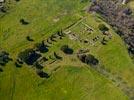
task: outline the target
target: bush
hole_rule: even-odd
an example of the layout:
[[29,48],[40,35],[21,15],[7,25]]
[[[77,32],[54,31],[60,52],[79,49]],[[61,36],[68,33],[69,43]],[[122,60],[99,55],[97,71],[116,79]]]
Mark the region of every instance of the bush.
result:
[[38,69],[43,69],[43,67],[40,63],[40,62],[37,61],[34,66]]
[[20,63],[16,62],[15,61],[15,65],[17,68],[21,68],[22,66]]
[[96,59],[93,55],[89,54],[88,55],[82,54],[77,56],[79,57],[78,58],[84,63],[91,65],[98,65],[99,62],[98,59]]
[[132,10],[129,8],[125,8],[123,11],[123,13],[127,15],[131,15],[132,14]]
[[88,0],[80,0],[81,3],[84,3],[90,1]]
[[7,9],[4,5],[1,9],[0,7],[0,11],[4,13],[8,12],[7,11]]
[[133,48],[131,47],[128,48],[129,53],[134,55],[134,46]]
[[48,46],[43,43],[45,42],[40,42],[42,43],[37,43],[35,46],[37,51],[41,51],[39,52],[43,53],[50,51],[48,50]]
[[87,55],[85,59],[85,63],[89,64],[90,65],[96,65],[100,62],[92,55],[90,54],[88,55]]
[[26,25],[30,23],[24,20],[25,19],[20,19],[20,23],[24,25]]
[[32,49],[26,49],[26,50],[20,53],[19,52],[18,58],[24,62],[29,65],[33,65],[34,63],[35,61],[36,63],[37,59],[41,57],[41,55],[37,53]]
[[0,72],[3,72],[3,70],[4,69],[0,68]]
[[49,78],[50,76],[46,73],[41,70],[37,70],[37,74],[42,78]]
[[5,64],[9,62],[8,61],[12,60],[9,58],[9,53],[8,53],[4,51],[0,51],[0,65],[5,66],[3,65],[7,65]]
[[23,64],[23,61],[21,59],[17,59],[16,63],[17,61],[19,64]]
[[80,62],[81,60],[84,64],[85,62],[86,55],[85,54],[82,54],[78,55],[78,57],[80,60]]
[[[97,12],[102,15],[105,20],[113,27],[117,29],[116,30],[118,29],[118,32],[117,32],[131,48],[134,48],[134,17],[130,14],[132,14],[131,8],[130,10],[129,8],[124,6],[121,6],[116,2],[120,0],[97,0],[97,3],[90,6],[90,10],[91,9]],[[99,25],[99,29],[103,31],[104,29],[104,31],[108,29],[103,25]],[[96,5],[97,6],[100,8],[102,9],[97,9],[97,11],[93,9]],[[133,50],[130,50],[131,53],[133,53]]]
[[58,59],[62,60],[62,56],[61,58],[60,56],[55,53],[57,52],[54,52],[54,56],[57,60]]
[[104,24],[99,24],[98,29],[99,27],[99,30],[103,32],[108,31],[109,31],[109,27],[108,29]]
[[62,51],[66,54],[73,54],[73,49],[69,48],[69,46],[67,45],[63,45],[61,48]]
[[35,41],[29,36],[28,36],[25,38],[29,41]]
[[15,0],[17,2],[21,0]]

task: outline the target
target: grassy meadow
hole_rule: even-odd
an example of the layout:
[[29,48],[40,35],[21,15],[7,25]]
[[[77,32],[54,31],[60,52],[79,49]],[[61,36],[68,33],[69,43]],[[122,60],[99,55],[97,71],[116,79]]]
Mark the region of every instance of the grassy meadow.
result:
[[129,2],[129,6],[133,8],[134,10],[134,1],[132,0]]
[[[99,35],[100,39],[92,45],[80,42],[79,40],[74,40],[67,36],[60,40],[54,43],[52,43],[48,53],[42,55],[46,56],[52,55],[53,52],[57,52],[64,59],[61,61],[57,61],[51,64],[44,66],[43,70],[50,74],[50,78],[46,79],[40,78],[36,73],[34,68],[25,64],[20,68],[16,68],[14,62],[10,62],[3,68],[5,72],[0,72],[0,100],[129,100],[126,94],[125,94],[110,80],[90,67],[85,64],[81,63],[78,59],[76,55],[79,49],[89,49],[89,52],[99,59],[100,63],[106,67],[111,72],[109,73],[115,74],[123,78],[127,85],[133,87],[134,85],[134,64],[131,59],[128,53],[127,48],[125,44],[121,38],[115,33],[109,25],[99,18],[97,14],[88,14],[85,10],[90,4],[89,0],[76,0],[21,0],[17,2],[10,0],[12,2],[10,3],[11,9],[4,16],[0,18],[0,48],[1,48],[10,53],[10,55],[15,62],[18,53],[28,48],[32,48],[34,45],[36,43],[46,39],[51,35],[58,31],[67,27],[73,23],[78,23],[79,19],[83,19],[82,21],[67,30],[72,32],[77,35],[80,39],[84,40],[86,39],[91,40],[95,37]],[[111,30],[109,31],[112,36],[107,45],[102,45],[101,42],[103,36],[102,32],[98,29],[98,25],[102,23],[104,24]],[[60,51],[60,46],[67,44],[74,50],[74,55],[67,55]],[[90,34],[84,30],[85,26],[83,25],[87,25],[93,29],[93,32]],[[22,25],[19,20],[23,18],[30,23],[27,25]],[[31,42],[26,40],[27,35],[31,37],[35,40]]]

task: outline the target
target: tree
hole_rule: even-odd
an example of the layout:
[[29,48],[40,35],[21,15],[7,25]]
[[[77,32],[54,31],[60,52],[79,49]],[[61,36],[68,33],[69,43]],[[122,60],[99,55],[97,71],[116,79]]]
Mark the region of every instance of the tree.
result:
[[109,31],[109,27],[108,29],[104,24],[99,24],[98,28],[99,28],[100,31],[104,32]]
[[15,65],[17,68],[21,68],[22,66],[20,63],[16,62],[15,61]]
[[25,38],[29,41],[35,41],[29,36],[28,36]]
[[48,52],[49,50],[48,51],[48,46],[46,44],[45,45],[43,41],[40,43],[35,44],[36,50],[41,52],[42,53]]
[[80,62],[81,60],[84,64],[85,62],[86,55],[85,54],[82,54],[78,55],[78,57],[80,60]]
[[41,55],[37,53],[32,49],[27,49],[24,51],[19,53],[18,58],[24,62],[29,65],[33,65],[34,63],[35,61],[36,63],[37,59],[41,57]]
[[0,65],[3,66],[7,64],[11,59],[9,57],[9,53],[8,53],[4,51],[0,51]]
[[22,25],[26,25],[30,23],[23,19],[20,19],[20,22]]
[[66,54],[73,54],[73,49],[71,48],[67,45],[63,45],[61,48],[62,51]]
[[3,72],[3,70],[4,69],[0,68],[0,72]]
[[[133,55],[134,53],[133,54],[134,45],[134,17],[130,14],[132,13],[131,9],[126,6],[120,6],[121,2],[122,4],[122,0],[121,1],[119,5],[119,0],[97,0],[97,3],[90,6],[90,10],[93,11],[94,11],[102,15],[105,19],[112,27],[117,28],[118,32],[116,33],[118,34],[122,37],[127,44],[129,48],[129,50]],[[103,26],[99,25],[100,28],[98,29],[102,30],[107,30],[107,28],[105,29],[105,28],[104,24]],[[96,7],[100,9],[95,9],[94,8],[94,7],[98,6]],[[125,0],[123,1],[124,2]]]
[[80,54],[79,56],[78,54],[78,57],[82,62],[87,64],[90,65],[98,65],[99,64],[99,60],[94,57],[93,55],[89,54],[88,55],[84,54]]
[[37,61],[34,65],[37,69],[43,69],[43,66],[40,64],[41,63]]
[[57,59],[62,60],[62,56],[61,58],[59,55],[58,56],[56,52],[54,52],[54,57]]
[[37,69],[37,71],[36,71],[38,75],[42,78],[49,78],[50,77],[47,73],[42,71],[43,70]]
[[86,63],[90,65],[97,65],[99,63],[98,59],[96,59],[93,55],[89,54],[85,57],[85,63]]

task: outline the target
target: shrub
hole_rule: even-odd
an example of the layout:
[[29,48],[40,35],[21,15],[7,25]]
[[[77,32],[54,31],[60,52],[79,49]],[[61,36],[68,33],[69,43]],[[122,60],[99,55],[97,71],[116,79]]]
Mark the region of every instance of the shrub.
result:
[[62,51],[66,54],[73,54],[73,49],[69,48],[69,46],[67,45],[63,45],[61,48]]
[[50,76],[46,73],[41,70],[37,70],[37,74],[42,78],[49,78]]
[[29,65],[33,65],[33,63],[37,61],[37,59],[41,57],[41,55],[36,52],[32,49],[27,49],[24,51],[19,53],[18,58],[24,62]]
[[23,64],[23,61],[21,59],[17,59],[16,63],[17,61],[19,64]]
[[17,2],[21,0],[15,0]]
[[78,57],[82,62],[87,64],[90,65],[98,65],[99,62],[98,59],[96,59],[93,55],[89,54],[88,55],[84,54],[80,54],[82,55],[78,55]]
[[109,31],[109,27],[108,29],[104,24],[99,24],[98,29],[99,27],[99,30],[103,32],[108,31]]
[[92,55],[90,54],[88,55],[87,55],[85,59],[85,63],[89,64],[90,65],[96,65],[100,62]]
[[17,68],[21,68],[22,66],[20,63],[16,62],[15,61],[15,65]]
[[80,0],[81,3],[84,3],[90,1],[88,0]]
[[[134,47],[134,17],[130,14],[132,14],[131,8],[130,10],[129,8],[125,6],[120,6],[117,2],[120,0],[97,0],[96,4],[91,5],[90,8],[92,10],[97,12],[103,16],[104,19],[105,17],[105,19],[112,27],[116,28],[116,31],[118,28],[118,32],[117,32],[120,36],[121,34],[121,36],[128,45],[128,47],[131,46],[129,47],[133,49]],[[105,30],[104,24],[102,27],[100,24],[100,29],[103,30]],[[96,6],[97,6],[101,9],[95,9],[97,10],[92,9]],[[130,50],[131,53],[133,53],[133,50]],[[106,29],[107,31],[107,28]]]
[[40,62],[37,61],[34,66],[38,69],[43,69],[43,67],[40,63]]
[[85,54],[82,54],[78,55],[78,57],[80,60],[80,62],[81,60],[84,64],[85,62],[86,55]]
[[35,44],[36,50],[41,51],[39,52],[43,53],[50,51],[48,50],[48,46],[44,44],[43,40],[41,43],[39,43]]
[[130,53],[130,54],[134,54],[134,47],[132,48],[133,47],[129,47],[128,50]]
[[0,68],[0,72],[3,72],[3,70],[4,69]]
[[29,36],[28,36],[25,38],[29,41],[35,41]]
[[132,14],[132,10],[129,8],[125,8],[124,10],[123,8],[123,13],[127,15],[131,15]]
[[57,60],[58,59],[62,60],[62,56],[61,58],[60,56],[55,53],[57,52],[54,52],[54,56]]
[[4,5],[1,9],[0,7],[0,11],[4,13],[8,12],[7,11],[7,9]]
[[3,65],[7,65],[5,64],[9,62],[8,61],[12,60],[9,58],[9,53],[8,53],[4,51],[0,51],[0,65],[5,66]]
[[24,20],[25,19],[20,19],[20,23],[24,25],[26,25],[30,23]]

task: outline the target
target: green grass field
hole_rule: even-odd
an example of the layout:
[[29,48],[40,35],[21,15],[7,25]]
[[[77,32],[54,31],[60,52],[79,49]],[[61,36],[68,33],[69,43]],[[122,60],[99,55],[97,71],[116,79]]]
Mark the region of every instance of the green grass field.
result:
[[132,0],[129,2],[129,6],[133,8],[134,8],[134,1]]
[[[85,0],[85,2],[80,2],[80,0],[20,0],[19,2],[15,2],[11,0],[11,9],[4,16],[0,18],[0,47],[8,52],[15,62],[18,53],[28,48],[32,48],[34,45],[36,43],[46,39],[51,35],[58,31],[67,27],[73,23],[77,23],[81,17],[83,20],[67,30],[72,32],[80,37],[80,39],[87,39],[91,40],[98,35],[101,38],[93,45],[82,43],[78,40],[71,39],[67,36],[60,40],[55,43],[53,43],[48,53],[42,55],[47,56],[51,55],[54,51],[64,58],[62,59],[64,60],[55,62],[56,63],[46,65],[43,70],[47,72],[51,75],[49,79],[42,79],[36,74],[35,69],[28,65],[24,65],[20,68],[15,68],[14,62],[10,62],[3,68],[5,72],[0,72],[0,100],[129,100],[129,97],[118,87],[111,80],[90,67],[84,64],[79,61],[76,55],[77,51],[82,48],[89,49],[91,54],[95,55],[99,59],[100,63],[108,69],[112,75],[116,75],[121,77],[126,83],[130,87],[134,87],[134,64],[131,59],[128,53],[127,48],[125,44],[121,38],[115,33],[109,25],[97,17],[97,14],[89,14],[83,10],[90,5],[90,2],[86,2],[89,0]],[[99,31],[98,26],[101,22],[110,28],[110,34],[112,34],[112,38],[107,45],[102,45],[100,42],[103,37],[102,33]],[[60,47],[65,44],[67,44],[74,49],[74,55],[67,55],[60,51]],[[93,29],[93,31],[90,35],[86,32],[81,33],[85,27],[83,23],[87,25]],[[30,24],[26,25],[22,25],[19,20],[23,18],[26,19]],[[26,40],[26,36],[31,36],[34,40],[34,42],[30,42]]]

